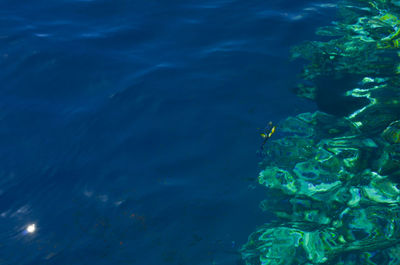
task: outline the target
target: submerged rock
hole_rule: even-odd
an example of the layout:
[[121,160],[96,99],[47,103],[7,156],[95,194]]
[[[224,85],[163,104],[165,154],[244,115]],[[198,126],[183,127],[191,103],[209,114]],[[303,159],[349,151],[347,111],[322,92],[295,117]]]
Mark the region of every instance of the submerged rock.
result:
[[394,121],[383,131],[382,136],[386,141],[392,144],[396,144],[400,143],[400,121]]
[[[274,265],[283,264],[287,265],[308,264],[352,264],[346,253],[365,253],[385,249],[384,255],[389,258],[394,253],[387,249],[396,245],[400,237],[400,230],[396,228],[400,219],[400,190],[390,177],[374,171],[385,153],[381,151],[388,147],[379,137],[370,138],[348,119],[340,118],[320,112],[302,114],[292,117],[281,123],[281,131],[290,135],[285,138],[271,141],[259,178],[259,183],[274,191],[274,195],[288,201],[285,209],[280,208],[285,204],[263,201],[261,205],[263,209],[275,213],[279,225],[267,225],[254,232],[242,249],[242,254],[247,265],[263,264]],[[369,264],[361,262],[371,262],[369,255],[358,255],[359,264]]]
[[400,265],[400,101],[399,97],[400,77],[400,1],[394,0],[365,1],[361,0],[341,0],[338,10],[342,19],[318,30],[317,34],[332,37],[327,41],[302,43],[292,49],[292,59],[301,58],[309,61],[301,75],[304,81],[295,91],[298,95],[316,102],[320,110],[314,113],[304,113],[287,119],[278,126],[282,138],[268,142],[258,182],[268,189],[271,197],[261,203],[262,210],[275,214],[275,219],[257,229],[242,248],[241,253],[247,265],[313,265],[317,264],[344,265],[368,264],[373,265]]

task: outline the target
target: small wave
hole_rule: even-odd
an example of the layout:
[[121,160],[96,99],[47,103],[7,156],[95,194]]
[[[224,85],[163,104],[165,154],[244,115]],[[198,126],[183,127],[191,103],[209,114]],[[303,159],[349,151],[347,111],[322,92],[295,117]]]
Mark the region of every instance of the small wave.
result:
[[336,8],[338,4],[330,3],[314,3],[310,5],[305,7],[298,11],[292,12],[286,12],[275,10],[268,9],[257,13],[257,16],[261,18],[278,18],[276,17],[283,18],[284,20],[295,21],[296,21],[304,19],[308,17],[314,13],[322,13],[322,9]]
[[243,49],[243,45],[244,47],[246,43],[247,45],[247,41],[243,40],[232,40],[228,41],[224,41],[205,48],[202,53],[205,54],[209,54],[217,52],[225,52],[238,51]]

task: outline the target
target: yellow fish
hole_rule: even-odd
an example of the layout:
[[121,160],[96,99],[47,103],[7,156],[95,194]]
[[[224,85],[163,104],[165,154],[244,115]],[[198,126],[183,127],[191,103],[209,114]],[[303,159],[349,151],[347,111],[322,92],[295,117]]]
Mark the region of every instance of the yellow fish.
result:
[[265,139],[264,140],[262,144],[261,149],[263,149],[266,142],[275,132],[276,130],[276,126],[274,126],[272,122],[269,122],[267,127],[266,127],[262,133],[260,133],[261,137]]

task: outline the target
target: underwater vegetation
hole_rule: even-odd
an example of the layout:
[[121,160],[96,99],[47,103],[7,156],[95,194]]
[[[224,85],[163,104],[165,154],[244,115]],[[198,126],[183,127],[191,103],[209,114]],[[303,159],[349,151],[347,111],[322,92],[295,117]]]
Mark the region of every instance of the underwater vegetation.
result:
[[[261,208],[275,215],[276,219],[261,226],[249,236],[248,241],[241,249],[242,257],[247,265],[307,265],[318,264],[341,265],[365,264],[400,265],[400,1],[388,0],[365,1],[361,0],[348,0],[339,2],[338,9],[339,20],[327,27],[319,28],[316,33],[323,36],[326,41],[310,41],[292,48],[292,59],[302,58],[308,61],[301,74],[304,83],[300,84],[295,91],[299,96],[315,101],[321,110],[314,113],[303,113],[287,119],[277,128],[285,137],[276,140],[270,139],[263,150],[264,154],[258,181],[276,198],[261,202]],[[275,199],[288,203],[274,203]]]

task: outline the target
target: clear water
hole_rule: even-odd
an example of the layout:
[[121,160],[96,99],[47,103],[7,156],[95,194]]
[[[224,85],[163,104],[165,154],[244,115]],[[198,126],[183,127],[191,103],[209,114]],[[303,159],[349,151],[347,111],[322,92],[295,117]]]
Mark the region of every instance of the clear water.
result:
[[[258,204],[265,196],[266,191],[255,183],[258,172],[256,152],[262,143],[257,130],[270,121],[276,122],[290,115],[316,109],[311,103],[298,98],[290,92],[301,64],[288,61],[290,46],[314,37],[315,28],[330,22],[333,11],[325,2],[291,0],[255,1],[214,0],[204,1],[157,1],[99,0],[17,1],[1,0],[0,8],[0,264],[141,264],[242,264],[238,250],[256,226],[265,223],[269,217],[258,208]],[[26,227],[36,223],[36,231],[28,234]]]

